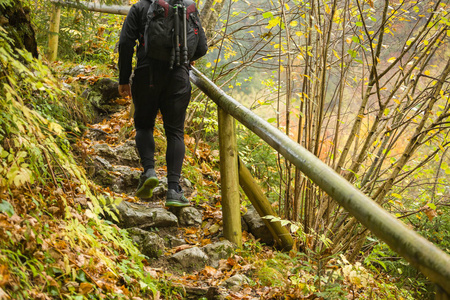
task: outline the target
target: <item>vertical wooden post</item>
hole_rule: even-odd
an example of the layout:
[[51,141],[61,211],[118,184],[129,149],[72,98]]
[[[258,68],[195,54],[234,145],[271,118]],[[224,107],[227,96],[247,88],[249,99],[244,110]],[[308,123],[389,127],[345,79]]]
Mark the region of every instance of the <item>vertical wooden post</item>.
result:
[[48,56],[48,60],[52,62],[56,60],[57,59],[58,45],[59,32],[60,22],[61,10],[61,6],[57,4],[54,4],[53,7],[52,14],[50,19],[49,32],[49,40],[48,45],[49,49]]
[[220,108],[218,108],[219,139],[220,159],[221,187],[223,219],[223,229],[225,238],[234,243],[240,248],[242,245],[242,234],[240,208],[239,183],[238,166],[238,160],[237,145],[235,131],[235,119]]

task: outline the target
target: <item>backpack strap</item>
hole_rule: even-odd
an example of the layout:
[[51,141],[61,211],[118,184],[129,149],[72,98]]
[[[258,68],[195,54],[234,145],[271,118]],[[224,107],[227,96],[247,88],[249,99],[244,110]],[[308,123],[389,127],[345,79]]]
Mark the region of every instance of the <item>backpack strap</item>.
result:
[[157,2],[160,6],[164,8],[165,13],[165,17],[169,16],[168,15],[169,9],[169,3],[167,1],[163,0],[155,0],[155,2]]
[[190,0],[185,0],[183,1],[186,8],[187,19],[188,17],[189,19],[189,15],[194,12],[196,11],[196,5],[194,1]]

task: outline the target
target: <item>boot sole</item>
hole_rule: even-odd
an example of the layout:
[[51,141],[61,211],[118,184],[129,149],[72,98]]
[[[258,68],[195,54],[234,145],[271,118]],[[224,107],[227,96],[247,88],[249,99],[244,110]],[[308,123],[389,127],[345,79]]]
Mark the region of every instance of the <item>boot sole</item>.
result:
[[140,189],[136,192],[136,196],[139,198],[151,198],[153,193],[153,189],[159,184],[159,182],[158,178],[154,177],[149,177],[144,183]]
[[175,201],[166,201],[165,204],[166,207],[183,207],[190,206],[190,203],[186,203]]

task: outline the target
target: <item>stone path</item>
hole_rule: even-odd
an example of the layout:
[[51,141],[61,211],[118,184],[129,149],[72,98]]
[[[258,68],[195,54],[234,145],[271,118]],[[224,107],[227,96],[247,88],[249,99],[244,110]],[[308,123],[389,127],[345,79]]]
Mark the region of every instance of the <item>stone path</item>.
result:
[[[148,257],[150,266],[181,274],[202,270],[206,266],[219,267],[220,261],[228,258],[233,255],[236,246],[222,237],[221,216],[221,211],[210,212],[211,208],[208,204],[194,205],[189,207],[168,209],[164,207],[164,199],[167,189],[166,175],[163,168],[156,170],[161,183],[155,188],[153,196],[148,203],[140,201],[133,196],[141,173],[139,160],[134,141],[130,132],[128,138],[120,132],[132,127],[131,121],[126,119],[126,114],[123,109],[120,116],[111,116],[117,119],[111,125],[103,120],[103,125],[93,126],[86,135],[84,141],[84,146],[86,154],[85,166],[89,176],[96,183],[114,192],[126,195],[125,200],[117,205],[109,205],[109,209],[115,211],[119,219],[118,227],[127,229],[131,238],[141,252]],[[269,244],[273,241],[264,223],[255,210],[250,209],[243,219],[243,229],[253,233],[264,242]],[[205,297],[209,299],[217,299],[219,293],[216,287],[191,291],[194,299]],[[249,278],[239,274],[227,280],[223,285],[230,289],[234,286],[238,286]],[[189,199],[190,194],[195,192],[188,180],[182,178],[182,184],[185,194]]]

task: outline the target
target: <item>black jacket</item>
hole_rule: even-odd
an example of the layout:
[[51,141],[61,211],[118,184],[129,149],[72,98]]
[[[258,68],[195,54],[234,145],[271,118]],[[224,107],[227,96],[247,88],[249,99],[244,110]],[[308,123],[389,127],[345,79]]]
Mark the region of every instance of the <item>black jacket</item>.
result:
[[[119,60],[118,64],[119,70],[119,84],[125,84],[129,83],[129,79],[132,72],[132,60],[137,39],[139,41],[137,49],[137,58],[136,69],[150,66],[150,58],[146,56],[145,50],[142,43],[145,27],[146,17],[150,2],[149,0],[142,0],[132,6],[124,22],[120,36],[119,45]],[[199,42],[195,53],[191,61],[193,61],[205,55],[208,49],[206,37],[202,27],[200,24],[199,33]]]

